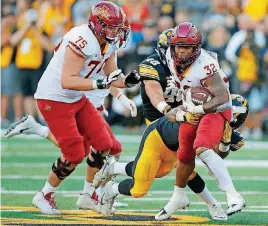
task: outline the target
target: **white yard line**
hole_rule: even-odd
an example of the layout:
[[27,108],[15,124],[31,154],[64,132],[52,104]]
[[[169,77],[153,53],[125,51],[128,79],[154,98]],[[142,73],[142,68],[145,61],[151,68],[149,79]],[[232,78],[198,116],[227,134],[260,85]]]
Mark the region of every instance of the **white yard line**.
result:
[[[224,160],[225,163],[227,167],[234,168],[268,168],[268,161],[266,160]],[[51,163],[43,162],[38,163],[24,162],[15,163],[13,162],[7,162],[9,163],[2,162],[2,167],[11,167],[9,166],[16,167],[23,167],[21,168],[35,167],[39,168],[40,167],[51,167]],[[122,161],[126,161],[127,159],[132,160],[134,160],[135,156],[122,156]],[[200,167],[205,167],[205,166],[200,160],[196,160],[196,165]]]
[[[123,135],[115,134],[116,137],[120,142],[125,143],[140,143],[142,135]],[[251,148],[260,149],[264,149],[268,150],[268,142],[250,141],[246,141],[244,146],[243,149],[253,149]],[[28,140],[35,139],[42,139],[42,138],[36,135],[19,135],[15,137],[17,137],[25,139],[30,139]],[[2,129],[1,130],[1,137],[4,137],[4,133],[7,131]]]
[[[3,194],[8,194],[13,195],[17,194],[22,195],[36,194],[37,191],[35,190],[7,190],[3,188],[2,188],[0,193]],[[240,191],[242,192],[238,192],[242,195],[268,195],[268,192],[254,191]],[[62,190],[58,190],[57,193],[59,194],[71,196],[72,195],[79,195],[81,192],[81,190],[72,191]],[[173,191],[150,191],[148,194],[148,195],[157,194],[173,194]],[[213,191],[210,193],[220,195],[226,195],[222,192],[218,191]],[[189,191],[185,192],[190,195],[195,195],[193,192]],[[145,199],[143,198],[138,198],[140,199],[136,199],[134,200]],[[132,202],[134,199],[135,198],[131,198]],[[148,199],[150,199],[149,197]]]
[[[122,207],[120,208],[125,208],[119,210],[120,207],[117,207],[119,213],[120,212],[134,212],[151,213],[149,212],[155,213],[159,212],[159,209],[126,209],[126,207]],[[207,212],[207,209],[186,209],[184,210],[178,210],[175,212]],[[243,209],[242,212],[256,213],[265,212],[263,213],[268,213],[268,210],[259,210]],[[26,212],[28,211],[22,210],[17,210],[11,209],[13,210],[1,210],[1,212]],[[77,210],[78,212],[82,210]],[[74,211],[73,209],[72,211]]]
[[[1,176],[0,178],[3,179],[18,180],[16,179],[39,180],[43,180],[47,179],[47,176],[37,176],[39,175],[33,176],[14,175],[8,175],[4,176]],[[233,175],[232,180],[237,181],[268,181],[268,176],[234,176]],[[156,178],[156,180],[175,180],[175,175],[173,176],[168,176],[161,178]],[[82,176],[70,176],[69,179],[72,180],[82,180],[86,177]],[[207,181],[210,180],[214,180],[212,177],[208,176],[202,176],[203,179]],[[117,176],[116,178],[121,179],[125,178],[122,176]]]

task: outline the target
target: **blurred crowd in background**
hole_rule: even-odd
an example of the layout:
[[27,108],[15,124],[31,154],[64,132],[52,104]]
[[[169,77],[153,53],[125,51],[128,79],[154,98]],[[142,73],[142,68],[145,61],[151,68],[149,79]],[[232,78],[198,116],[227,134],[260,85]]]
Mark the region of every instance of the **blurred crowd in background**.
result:
[[[119,0],[114,2],[120,5],[126,14],[131,26],[131,33],[127,46],[118,52],[118,67],[127,73],[135,69],[140,62],[154,52],[158,35],[165,29],[173,27],[180,22],[191,21],[199,27],[203,36],[203,48],[213,51],[218,54],[221,66],[229,78],[231,93],[237,93],[244,96],[249,100],[250,112],[247,122],[242,131],[245,138],[259,139],[268,134],[268,11],[268,0]],[[33,95],[36,90],[37,84],[53,53],[54,48],[68,30],[72,27],[87,23],[90,9],[98,1],[94,0],[2,0],[1,21],[1,127],[5,128],[12,122],[21,118],[24,113],[33,115],[42,123],[44,123],[41,115],[37,110]],[[144,124],[142,116],[142,103],[139,94],[139,87],[125,90],[127,96],[133,99],[137,106],[139,111],[138,117],[133,119],[128,111],[115,99],[108,97],[105,106],[109,113],[107,120],[110,125],[122,126],[132,130],[140,130]]]

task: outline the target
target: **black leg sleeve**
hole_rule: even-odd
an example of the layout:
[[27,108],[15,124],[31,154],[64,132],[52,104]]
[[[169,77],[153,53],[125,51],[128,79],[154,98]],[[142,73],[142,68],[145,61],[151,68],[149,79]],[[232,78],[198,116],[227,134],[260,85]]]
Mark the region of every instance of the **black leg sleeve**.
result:
[[205,186],[205,183],[203,179],[202,179],[198,173],[196,173],[196,175],[192,180],[188,181],[188,184],[187,184],[190,189],[194,192],[196,193],[200,193],[204,190]]

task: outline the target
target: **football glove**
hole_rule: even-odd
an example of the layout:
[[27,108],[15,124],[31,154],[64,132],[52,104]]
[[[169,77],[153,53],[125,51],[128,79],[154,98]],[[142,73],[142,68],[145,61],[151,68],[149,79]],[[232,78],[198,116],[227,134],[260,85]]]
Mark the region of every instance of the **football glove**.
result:
[[235,151],[239,150],[243,145],[244,147],[245,142],[244,142],[242,134],[237,130],[233,130],[231,138],[231,142],[230,149],[231,151]]
[[168,77],[167,80],[167,85],[165,90],[168,90],[177,89],[175,81],[173,78],[174,77]]
[[124,106],[128,109],[130,110],[131,114],[132,117],[136,117],[137,115],[137,108],[135,104],[131,99],[127,98],[127,96],[123,94],[120,94],[118,97],[118,99],[122,104]]
[[198,124],[200,120],[203,115],[201,114],[195,114],[188,112],[184,111],[181,106],[181,108],[179,108],[179,110],[176,114],[176,119],[177,121],[181,121],[186,122],[193,125],[198,125]]
[[230,144],[231,143],[232,129],[228,121],[225,121],[223,136],[221,140],[222,143],[226,145]]
[[192,101],[191,96],[191,92],[189,88],[186,92],[185,97],[184,99],[183,97],[183,105],[186,109],[187,111],[192,113],[195,114],[205,114],[203,107],[203,105],[200,105],[196,106]]
[[108,89],[111,85],[111,83],[117,80],[118,80],[120,74],[122,74],[122,70],[120,69],[118,69],[109,74],[102,80],[95,80],[93,84],[93,89]]
[[140,76],[136,70],[133,70],[130,74],[126,75],[125,78],[124,84],[129,88],[133,87],[134,86],[140,82]]

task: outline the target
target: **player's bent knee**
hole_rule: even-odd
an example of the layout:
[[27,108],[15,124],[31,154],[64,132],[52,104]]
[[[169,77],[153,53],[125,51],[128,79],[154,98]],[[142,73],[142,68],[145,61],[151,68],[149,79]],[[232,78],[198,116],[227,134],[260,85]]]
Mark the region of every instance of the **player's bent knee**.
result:
[[71,174],[75,169],[76,165],[71,163],[66,160],[62,161],[60,157],[53,163],[52,168],[52,170],[60,180],[63,180]]
[[100,151],[110,151],[113,147],[113,141],[109,134],[105,135],[106,133],[102,134],[104,135],[100,135],[96,137],[92,140],[90,142],[95,150]]
[[130,190],[131,194],[132,197],[137,198],[144,197],[142,196],[146,195],[150,188],[153,181],[135,181],[133,188]]
[[179,161],[186,163],[193,161],[195,158],[195,152],[187,154],[183,153],[179,153],[181,152],[179,150],[177,156]]
[[198,156],[202,153],[208,150],[210,148],[204,147],[200,147],[196,148],[196,155]]
[[110,151],[111,156],[112,155],[116,155],[121,153],[122,151],[122,146],[120,142],[114,138],[113,141],[113,146]]
[[78,137],[74,137],[71,139],[64,139],[59,141],[59,143],[60,147],[65,159],[70,162],[77,164],[80,164],[83,160],[86,154],[85,152],[84,141],[83,137],[79,136]]

